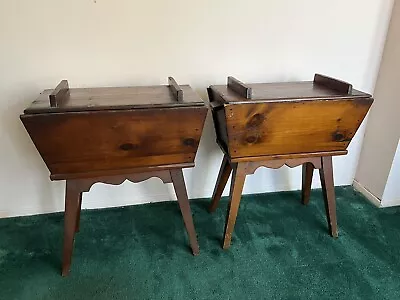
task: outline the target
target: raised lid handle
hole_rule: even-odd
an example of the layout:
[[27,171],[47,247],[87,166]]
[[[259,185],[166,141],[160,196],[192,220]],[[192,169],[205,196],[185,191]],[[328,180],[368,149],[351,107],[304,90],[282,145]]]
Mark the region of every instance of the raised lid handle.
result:
[[316,84],[324,86],[327,88],[334,90],[338,92],[347,94],[351,94],[352,90],[352,85],[349,83],[334,78],[319,74],[315,74],[314,79],[314,84]]
[[50,107],[58,107],[60,106],[68,99],[69,95],[69,88],[68,81],[66,80],[62,80],[53,91],[49,96],[50,103]]
[[168,77],[168,82],[169,88],[174,98],[177,102],[183,102],[183,91],[179,85],[177,83],[173,77]]
[[249,99],[252,99],[253,95],[252,88],[251,88],[242,82],[235,78],[231,76],[229,76],[227,80],[227,82],[228,88],[232,90],[238,94],[242,97]]

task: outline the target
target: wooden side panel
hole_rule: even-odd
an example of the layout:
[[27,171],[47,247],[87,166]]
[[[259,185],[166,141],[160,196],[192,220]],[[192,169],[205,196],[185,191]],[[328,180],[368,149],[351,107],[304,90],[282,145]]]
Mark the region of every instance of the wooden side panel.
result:
[[224,150],[228,153],[229,153],[228,144],[228,137],[227,133],[226,124],[225,111],[223,106],[216,108],[212,109],[212,113],[213,117],[214,125],[216,131],[217,141]]
[[225,108],[223,102],[223,100],[219,94],[215,92],[212,88],[207,88],[213,119],[215,129],[217,138],[217,142],[223,149],[226,153],[229,153],[228,142],[227,124],[225,114]]
[[66,113],[23,115],[21,118],[36,147],[52,174],[66,174],[105,170],[111,170],[149,166],[193,162],[199,143],[207,111],[207,107],[195,107],[147,109]]
[[229,150],[232,158],[238,157],[315,152],[345,150],[364,118],[373,101],[372,97],[359,99],[341,100],[308,100],[291,102],[287,101],[255,104],[233,104],[226,106],[227,127],[229,139]]

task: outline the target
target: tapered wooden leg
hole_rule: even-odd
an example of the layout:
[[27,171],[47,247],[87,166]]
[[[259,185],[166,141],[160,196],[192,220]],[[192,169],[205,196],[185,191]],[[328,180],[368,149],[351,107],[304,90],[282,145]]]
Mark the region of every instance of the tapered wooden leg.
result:
[[224,155],[224,156],[220,169],[218,176],[216,185],[213,192],[212,199],[211,203],[209,207],[209,212],[214,212],[218,206],[220,200],[224,189],[228,180],[229,177],[232,170],[231,166],[228,159],[227,155]]
[[79,201],[77,214],[76,223],[75,232],[79,232],[80,228],[80,218],[82,202],[82,191],[79,195]]
[[181,169],[175,169],[170,171],[171,177],[177,198],[179,205],[183,218],[188,235],[193,254],[198,256],[199,252],[199,248],[195,228],[193,223],[192,214],[189,203],[186,189],[183,174]]
[[227,249],[230,247],[232,235],[234,228],[237,216],[240,203],[241,197],[246,175],[245,170],[245,163],[237,163],[232,166],[233,171],[230,192],[230,202],[228,207],[227,216],[225,227],[223,246],[223,249]]
[[329,230],[331,235],[336,238],[338,237],[337,225],[336,214],[336,208],[334,187],[333,176],[332,157],[328,156],[326,157],[321,157],[322,163],[321,169],[319,170],[323,194],[324,198],[326,213],[328,224]]
[[67,180],[66,184],[65,201],[64,226],[64,240],[63,255],[62,272],[62,276],[66,276],[69,274],[73,249],[74,238],[75,232],[80,199],[80,192],[75,181]]
[[313,175],[314,167],[312,163],[307,162],[302,165],[302,204],[307,205],[309,202],[312,180]]

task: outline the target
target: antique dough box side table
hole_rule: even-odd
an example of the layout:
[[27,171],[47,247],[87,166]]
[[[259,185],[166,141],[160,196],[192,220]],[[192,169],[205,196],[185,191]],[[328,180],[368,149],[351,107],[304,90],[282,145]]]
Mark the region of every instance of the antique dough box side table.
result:
[[65,79],[53,90],[45,90],[20,117],[27,131],[49,170],[51,180],[66,180],[64,239],[62,275],[69,274],[75,232],[79,231],[79,224],[82,196],[82,192],[87,192],[94,183],[100,182],[118,185],[127,179],[133,182],[139,182],[152,177],[158,177],[165,183],[173,183],[194,256],[200,253],[183,176],[182,168],[194,167],[194,161],[208,108],[195,92],[187,85],[180,86],[170,77],[168,86],[161,86],[98,88],[69,88],[68,83]]
[[309,200],[313,170],[319,169],[330,235],[338,237],[332,165],[332,156],[348,154],[346,149],[368,111],[373,101],[371,95],[353,89],[351,84],[322,75],[316,74],[313,81],[307,82],[277,83],[245,84],[232,77],[228,77],[228,85],[210,86],[208,91],[217,137],[217,142],[225,154],[222,163],[209,209],[212,213],[216,209],[229,176],[233,169],[230,193],[230,203],[228,208],[223,245],[224,250],[229,248],[238,210],[246,175],[253,174],[258,167],[262,166],[277,169],[284,165],[291,167],[302,165],[303,170],[302,189],[302,203],[307,204]]

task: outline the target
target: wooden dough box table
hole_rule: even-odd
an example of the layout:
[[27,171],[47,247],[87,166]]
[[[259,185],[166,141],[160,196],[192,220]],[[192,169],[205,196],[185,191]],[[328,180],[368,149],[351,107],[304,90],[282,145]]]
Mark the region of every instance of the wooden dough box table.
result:
[[230,192],[230,203],[228,208],[223,245],[225,249],[230,246],[232,235],[238,212],[241,195],[246,176],[253,173],[261,166],[277,169],[284,165],[291,167],[303,165],[302,204],[308,204],[314,168],[319,169],[330,235],[338,237],[332,164],[332,156],[348,154],[346,149],[368,111],[373,101],[371,95],[356,90],[348,83],[325,76],[316,74],[313,81],[304,82],[245,84],[230,76],[227,85],[210,86],[208,91],[218,143],[225,155],[223,159],[209,210],[212,212],[216,209],[230,174],[233,170]]
[[129,87],[113,88],[78,88],[70,89],[66,80],[62,81],[55,90],[45,90],[21,116],[21,120],[49,170],[51,180],[66,180],[64,240],[62,275],[69,274],[75,232],[79,231],[79,222],[83,191],[87,192],[94,183],[99,182],[114,184],[119,184],[127,179],[133,182],[139,182],[155,176],[160,178],[165,183],[173,183],[192,249],[194,255],[200,253],[182,171],[182,168],[193,167],[208,107],[188,85],[179,86],[170,76],[168,86]]

